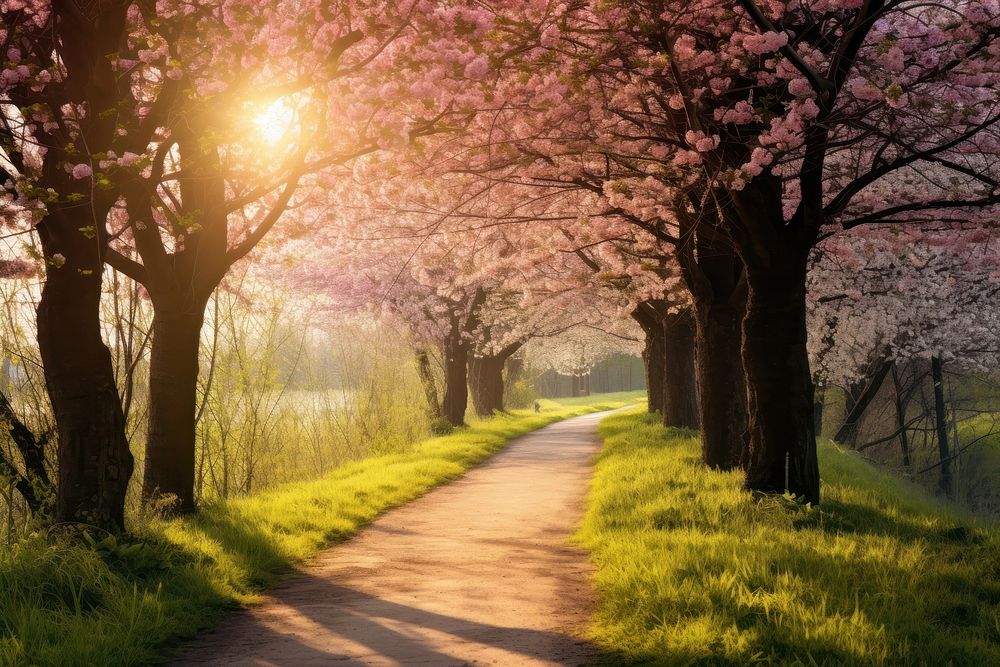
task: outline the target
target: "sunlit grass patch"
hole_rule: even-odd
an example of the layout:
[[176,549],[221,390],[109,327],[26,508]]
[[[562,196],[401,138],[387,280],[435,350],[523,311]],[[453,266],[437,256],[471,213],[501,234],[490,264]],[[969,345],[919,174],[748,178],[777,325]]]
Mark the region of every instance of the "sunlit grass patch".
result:
[[526,410],[476,422],[449,435],[424,441],[405,451],[349,463],[318,480],[287,484],[250,497],[207,503],[197,515],[175,520],[132,518],[134,537],[126,541],[96,538],[91,544],[77,537],[35,534],[0,551],[0,665],[135,665],[157,660],[168,646],[210,624],[225,608],[257,600],[261,591],[283,573],[303,563],[322,548],[352,535],[383,511],[406,502],[455,477],[502,448],[512,438],[564,418],[628,404],[642,395],[635,393],[592,396],[569,407],[547,400],[540,415]]
[[599,609],[592,629],[594,640],[617,662],[649,662],[659,664],[882,664],[975,665],[1000,664],[1000,539],[994,527],[979,525],[954,508],[928,497],[914,486],[877,471],[851,453],[824,442],[820,450],[824,500],[821,508],[802,507],[782,498],[754,497],[740,490],[740,474],[713,472],[700,465],[696,434],[666,430],[646,414],[625,414],[609,417],[600,425],[606,446],[598,461],[587,517],[577,539],[590,550],[598,571]]

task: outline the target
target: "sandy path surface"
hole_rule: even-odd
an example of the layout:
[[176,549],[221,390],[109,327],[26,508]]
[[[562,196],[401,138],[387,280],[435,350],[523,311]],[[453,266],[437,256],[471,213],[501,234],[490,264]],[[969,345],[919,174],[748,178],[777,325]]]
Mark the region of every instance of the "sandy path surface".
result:
[[605,414],[594,414],[560,422],[514,440],[506,449],[459,479],[381,517],[354,538],[323,553],[309,567],[273,590],[264,604],[234,615],[197,640],[175,665],[231,664],[289,666],[337,664],[380,665],[575,665],[593,662],[595,650],[580,638],[594,604],[588,577],[591,569],[585,553],[566,544],[582,518],[584,498],[592,471],[591,460],[600,448],[595,426]]

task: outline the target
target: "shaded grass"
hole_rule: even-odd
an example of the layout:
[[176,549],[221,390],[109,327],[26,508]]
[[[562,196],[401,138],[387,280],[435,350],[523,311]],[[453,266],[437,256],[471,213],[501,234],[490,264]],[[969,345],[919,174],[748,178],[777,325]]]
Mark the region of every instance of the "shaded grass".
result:
[[600,605],[592,630],[595,641],[618,663],[693,664],[981,665],[1000,664],[1000,538],[994,527],[977,524],[956,508],[936,501],[908,482],[888,476],[831,443],[822,443],[820,454],[824,498],[821,509],[800,506],[780,497],[755,497],[741,491],[741,474],[711,471],[701,465],[696,433],[665,429],[646,414],[628,413],[609,417],[600,424],[606,446],[598,461],[586,518],[577,539],[593,552]]
[[455,477],[502,448],[512,438],[564,418],[628,404],[642,394],[634,393],[594,396],[569,406],[546,400],[541,414],[518,412],[472,424],[449,435],[424,441],[406,451],[347,464],[318,480],[284,485],[251,497],[207,504],[197,515],[175,520],[139,518],[128,541],[48,534],[33,534],[0,553],[0,665],[134,665],[155,661],[180,640],[211,624],[226,608],[254,602],[264,588],[326,546],[350,536],[386,509],[406,502]]

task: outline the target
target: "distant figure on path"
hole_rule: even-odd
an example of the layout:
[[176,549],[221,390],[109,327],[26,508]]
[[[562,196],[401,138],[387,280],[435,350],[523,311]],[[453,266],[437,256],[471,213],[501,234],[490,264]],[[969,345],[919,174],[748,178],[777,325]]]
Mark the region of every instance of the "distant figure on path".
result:
[[534,410],[535,414],[540,413],[540,402],[536,400],[534,403]]

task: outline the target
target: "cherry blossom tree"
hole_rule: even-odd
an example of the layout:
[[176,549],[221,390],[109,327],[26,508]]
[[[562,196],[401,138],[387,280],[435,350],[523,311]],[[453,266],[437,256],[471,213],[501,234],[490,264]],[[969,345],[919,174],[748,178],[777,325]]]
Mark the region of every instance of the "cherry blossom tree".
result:
[[616,354],[637,354],[641,349],[635,325],[627,320],[620,320],[616,322],[608,322],[612,326],[607,330],[594,326],[579,326],[568,329],[558,335],[533,339],[525,346],[526,363],[534,368],[550,369],[562,374],[578,376],[587,374],[595,365]]
[[[163,106],[146,106],[134,95],[133,83],[151,75],[136,53],[142,48],[128,39],[130,28],[139,20],[137,10],[128,3],[51,3],[46,0],[1,3],[0,51],[4,57],[0,78],[0,148],[8,193],[3,206],[19,220],[26,213],[40,236],[46,267],[46,277],[38,310],[38,338],[50,398],[58,428],[59,479],[55,518],[59,521],[82,521],[113,529],[123,527],[124,497],[134,462],[124,434],[124,417],[116,388],[111,357],[101,337],[99,306],[106,242],[104,220],[120,194],[119,185],[96,168],[93,157],[113,152],[140,153],[153,137]],[[176,93],[176,84],[164,82],[167,98]]]
[[995,233],[972,224],[927,224],[923,226],[892,227],[830,238],[819,245],[817,257],[809,275],[809,300],[810,352],[818,382],[850,389],[855,383],[863,387],[837,435],[838,440],[866,448],[872,443],[857,444],[858,425],[888,376],[893,377],[896,425],[892,436],[875,441],[899,439],[905,465],[912,459],[908,432],[914,425],[907,415],[908,392],[901,382],[899,368],[918,367],[923,369],[914,384],[929,371],[934,391],[934,419],[939,458],[940,489],[947,495],[952,495],[951,452],[943,389],[943,370],[947,365],[966,372],[994,374],[1000,366],[1000,340],[996,339],[999,290],[995,284],[1000,266]]
[[[653,213],[663,221],[654,227],[661,235],[687,239],[685,227],[710,227],[715,247],[731,246],[739,257],[743,277],[734,281],[735,266],[723,276],[737,296],[745,280],[746,311],[742,321],[741,355],[746,376],[748,418],[747,487],[768,492],[790,491],[809,501],[819,501],[819,480],[813,421],[813,390],[806,351],[805,284],[808,255],[818,239],[829,230],[957,215],[990,221],[997,202],[996,155],[997,8],[994,3],[977,1],[928,6],[915,2],[813,2],[792,4],[747,0],[737,3],[649,2],[550,6],[546,21],[530,22],[505,15],[507,31],[521,30],[524,46],[518,63],[498,63],[492,104],[481,120],[490,162],[519,160],[528,177],[572,183],[581,171],[599,173],[607,199],[648,226]],[[930,169],[938,176],[906,188]]]
[[[195,409],[200,335],[207,301],[232,265],[247,255],[295,202],[301,187],[315,184],[315,172],[378,148],[387,140],[380,123],[358,132],[346,120],[353,98],[344,94],[346,79],[352,79],[386,49],[405,21],[390,4],[371,7],[388,25],[374,29],[346,3],[271,3],[262,6],[257,3],[229,3],[221,14],[207,6],[195,14],[161,4],[146,43],[155,53],[149,57],[188,93],[173,103],[168,120],[158,129],[159,140],[127,166],[121,158],[107,166],[114,171],[133,166],[132,174],[125,174],[125,203],[120,220],[111,219],[115,244],[107,262],[146,287],[154,308],[150,379],[151,404],[143,485],[143,497],[175,496],[177,512],[194,510]],[[238,50],[224,46],[245,39],[254,25],[263,26]]]
[[[433,123],[422,123],[426,108],[418,104],[416,115],[384,100],[393,96],[377,70],[406,50],[399,45],[420,30],[414,3],[274,2],[171,3],[119,2],[90,6],[72,2],[61,9],[42,4],[5,3],[18,28],[4,34],[12,43],[7,55],[17,61],[4,77],[19,108],[9,107],[9,153],[15,157],[19,198],[27,209],[47,204],[47,214],[38,227],[44,239],[64,192],[75,215],[89,216],[87,224],[67,223],[68,232],[93,264],[108,263],[146,286],[155,310],[151,380],[152,408],[147,444],[144,495],[176,495],[180,512],[193,509],[192,477],[194,444],[193,412],[197,367],[197,345],[206,301],[231,265],[247,254],[273,226],[317,172],[370,151],[405,145]],[[71,299],[66,304],[87,311],[92,348],[73,357],[99,360],[94,300]],[[42,156],[53,162],[62,182],[41,180],[19,156]],[[61,136],[65,155],[48,148],[61,121],[58,114],[68,114]],[[115,418],[108,419],[120,457],[129,456]],[[52,109],[53,93],[63,89],[82,97]],[[78,270],[90,277],[92,294],[99,289],[100,271],[91,265]],[[72,256],[57,248],[45,251],[53,268]],[[127,483],[131,467],[111,462],[107,469]],[[86,205],[94,191],[100,194],[100,207]],[[75,259],[67,270],[49,276],[73,276]],[[76,381],[78,372],[69,370],[65,382]],[[92,73],[100,71],[107,81],[99,84]],[[45,367],[57,373],[58,358]],[[53,49],[73,52],[52,58]],[[116,398],[105,391],[108,406]],[[80,191],[69,193],[66,181]]]

